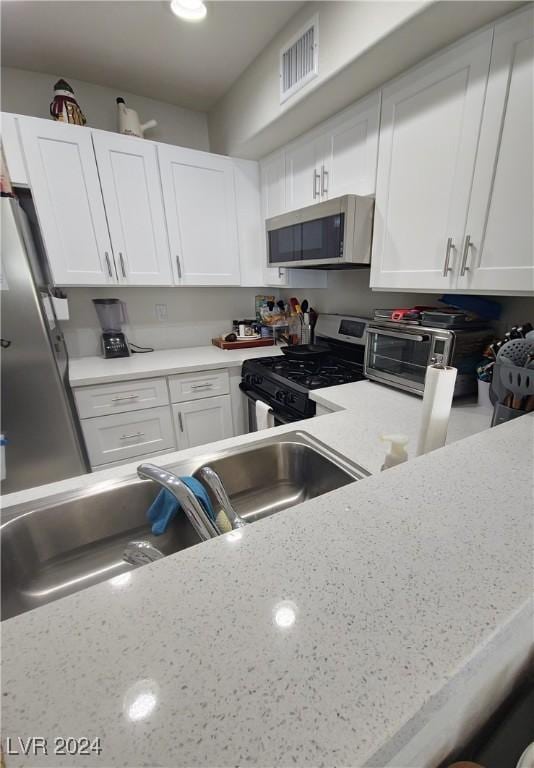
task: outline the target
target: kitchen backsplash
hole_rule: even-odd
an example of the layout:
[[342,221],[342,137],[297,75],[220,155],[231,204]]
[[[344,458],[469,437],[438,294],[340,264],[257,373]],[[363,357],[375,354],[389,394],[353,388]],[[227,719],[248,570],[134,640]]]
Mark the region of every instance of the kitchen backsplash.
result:
[[[119,298],[125,302],[129,323],[123,328],[130,341],[141,346],[164,349],[206,345],[211,343],[211,338],[225,331],[231,330],[231,320],[254,317],[254,297],[258,292],[264,293],[266,289],[242,288],[147,288],[140,288],[75,288],[65,289],[69,300],[70,319],[61,323],[71,357],[80,357],[100,354],[100,328],[92,300],[94,298]],[[167,319],[158,320],[157,312],[167,313]],[[157,310],[156,306],[166,308]]]
[[[179,348],[211,344],[212,337],[231,329],[231,320],[254,317],[254,298],[257,293],[279,293],[286,300],[293,294],[302,301],[305,297],[318,312],[340,313],[371,316],[374,308],[383,307],[410,306],[414,304],[436,304],[438,294],[416,294],[376,292],[368,288],[369,270],[329,272],[329,285],[328,289],[302,290],[279,290],[275,288],[143,288],[77,288],[65,289],[69,299],[70,321],[61,322],[71,357],[80,357],[100,354],[100,328],[91,299],[115,297],[125,301],[129,321],[124,330],[132,343],[157,349]],[[528,320],[534,321],[534,298],[494,297],[501,303],[503,310],[500,327],[507,328],[514,324]],[[166,319],[158,319],[158,314],[166,314]]]

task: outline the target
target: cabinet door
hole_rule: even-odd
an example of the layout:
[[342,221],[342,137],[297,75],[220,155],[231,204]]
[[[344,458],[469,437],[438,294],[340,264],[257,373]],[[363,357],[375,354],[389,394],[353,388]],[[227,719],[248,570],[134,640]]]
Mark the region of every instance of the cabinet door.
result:
[[285,154],[286,209],[291,210],[296,209],[320,202],[321,198],[321,168],[324,162],[325,148],[325,136],[319,136],[314,132],[288,147]]
[[533,231],[534,207],[533,184],[534,154],[533,150],[534,32],[534,10],[530,8],[507,19],[496,26],[488,86],[469,213],[466,229],[458,288],[498,292],[521,291],[534,292],[534,246]]
[[97,285],[118,282],[113,265],[113,258],[90,131],[83,127],[45,120],[19,117],[19,126],[31,189],[54,282],[59,285]]
[[187,285],[239,285],[240,275],[233,165],[231,158],[160,144],[158,148],[165,209],[171,247],[171,257],[177,283]]
[[371,274],[371,287],[418,290],[446,290],[455,286],[477,147],[491,50],[492,30],[486,30],[467,39],[401,77],[383,90]]
[[329,124],[326,133],[326,152],[321,171],[321,199],[333,198],[347,194],[370,195],[375,193],[376,183],[376,170],[378,150],[378,134],[380,103],[380,94],[376,93],[358,103],[338,119]]
[[283,287],[288,285],[288,269],[267,267],[267,243],[265,229],[265,220],[271,217],[279,215],[286,211],[285,190],[285,154],[281,152],[264,159],[260,163],[262,222],[262,242],[263,278],[265,285]]
[[173,281],[162,197],[156,145],[146,140],[102,131],[93,131],[93,140],[104,202],[119,279],[121,283],[132,285],[172,285]]
[[213,397],[172,405],[177,435],[178,447],[181,449],[198,446],[230,437],[234,435],[231,398],[230,394],[217,397]]

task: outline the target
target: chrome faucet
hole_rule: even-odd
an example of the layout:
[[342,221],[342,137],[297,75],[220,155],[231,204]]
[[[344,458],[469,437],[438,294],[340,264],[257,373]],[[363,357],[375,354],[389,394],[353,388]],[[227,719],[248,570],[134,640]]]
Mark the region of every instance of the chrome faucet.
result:
[[233,507],[230,501],[225,489],[219,476],[210,466],[204,466],[199,470],[199,474],[204,483],[210,488],[220,506],[226,515],[233,529],[237,529],[243,527],[249,523],[241,517],[240,517]]
[[212,522],[191,490],[174,474],[164,469],[151,464],[142,464],[137,469],[138,476],[142,479],[149,479],[157,483],[170,492],[178,501],[202,541],[218,536],[220,532]]

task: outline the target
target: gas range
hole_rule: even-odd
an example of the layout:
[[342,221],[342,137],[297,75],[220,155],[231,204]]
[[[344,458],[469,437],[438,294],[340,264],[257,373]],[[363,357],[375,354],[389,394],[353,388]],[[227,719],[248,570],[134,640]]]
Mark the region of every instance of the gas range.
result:
[[316,328],[316,343],[325,347],[326,352],[317,359],[295,359],[290,355],[246,360],[243,365],[241,388],[251,401],[250,414],[257,399],[269,404],[275,418],[275,423],[285,423],[315,416],[316,403],[308,397],[311,390],[364,380],[364,363],[365,341],[368,319],[335,315],[320,315]]

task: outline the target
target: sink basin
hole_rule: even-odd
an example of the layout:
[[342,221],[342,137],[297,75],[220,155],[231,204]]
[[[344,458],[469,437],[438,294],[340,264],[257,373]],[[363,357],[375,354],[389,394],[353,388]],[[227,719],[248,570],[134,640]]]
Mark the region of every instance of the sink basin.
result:
[[[128,580],[128,572],[135,567],[123,561],[124,546],[132,540],[147,540],[166,556],[199,543],[200,539],[184,514],[177,515],[163,536],[152,536],[145,513],[161,488],[150,481],[130,477],[118,482],[99,483],[89,488],[52,497],[41,503],[32,503],[12,508],[6,513],[1,527],[2,583],[2,619],[6,619],[106,580],[118,586]],[[250,523],[367,476],[367,472],[303,432],[290,432],[277,437],[216,453],[199,456],[168,468],[178,475],[196,475],[202,466],[209,465],[218,473],[237,512]]]
[[353,482],[355,478],[342,463],[338,463],[341,457],[336,456],[323,446],[318,450],[319,443],[312,445],[299,439],[287,440],[274,442],[236,454],[225,456],[206,462],[219,476],[237,513],[248,522],[253,522]]
[[146,516],[146,511],[160,490],[153,482],[132,479],[125,483],[101,486],[96,490],[58,500],[44,507],[31,509],[6,522],[1,528],[2,582],[2,620],[42,605],[108,579],[121,576],[134,568],[121,558],[128,542],[141,539],[151,542],[166,556],[199,542],[197,534],[184,516],[177,516],[164,535],[153,537]]

